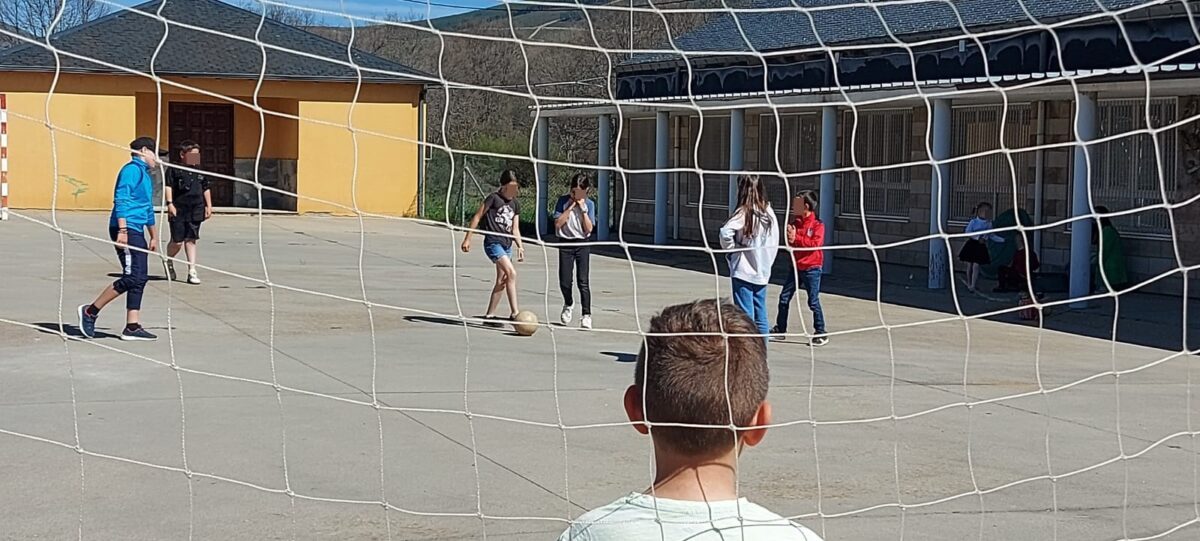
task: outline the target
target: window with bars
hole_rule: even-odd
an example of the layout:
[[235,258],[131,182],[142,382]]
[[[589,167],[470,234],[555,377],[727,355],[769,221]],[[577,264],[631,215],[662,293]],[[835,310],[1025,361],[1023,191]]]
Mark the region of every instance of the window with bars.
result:
[[[631,119],[628,126],[629,134],[627,141],[627,162],[624,167],[631,170],[647,170],[655,167],[655,150],[656,124],[654,119]],[[652,203],[654,198],[654,173],[628,173],[627,178],[627,197],[630,202],[647,203]]]
[[[855,115],[849,110],[844,117],[844,140],[842,164],[852,164],[851,153],[856,157],[858,167],[877,167],[906,163],[912,160],[911,154],[913,111],[909,109],[891,110],[859,110],[857,116],[857,130],[855,130]],[[841,215],[863,215],[908,220],[910,211],[911,166],[895,166],[840,174],[839,202]]]
[[[951,190],[950,195],[950,221],[964,223],[974,217],[974,209],[981,201],[992,203],[996,215],[1012,208],[1015,188],[1018,203],[1023,206],[1035,157],[1031,151],[1009,153],[997,152],[973,158],[953,161],[950,165]],[[1000,138],[1002,119],[1004,125],[1004,149],[1028,149],[1035,145],[1035,112],[1029,104],[1009,105],[1007,117],[1002,118],[1002,105],[960,107],[953,110],[952,121],[952,156],[959,157],[1002,149]]]
[[[697,167],[703,171],[704,187],[703,199],[706,206],[718,206],[724,208],[728,203],[728,174],[719,171],[729,171],[730,157],[730,118],[709,116],[705,115],[702,122],[699,116],[689,118],[690,144],[683,150],[685,163],[695,163]],[[699,179],[693,174],[687,174],[687,204],[694,206],[700,204],[701,192]],[[703,124],[703,132],[701,135],[701,124]]]
[[764,171],[781,171],[785,176],[767,174],[766,185],[769,198],[780,213],[785,212],[789,205],[788,198],[802,190],[817,189],[817,175],[798,175],[818,171],[820,166],[821,116],[816,113],[796,113],[776,115],[768,113],[760,116],[760,122],[758,146],[759,162],[757,169]]
[[[1159,128],[1177,121],[1177,100],[1173,98],[1139,99],[1100,100],[1097,105],[1097,135],[1101,138],[1123,134],[1127,135],[1108,141],[1090,145],[1092,201],[1094,205],[1104,205],[1112,212],[1138,208],[1163,203],[1162,190],[1166,192],[1169,201],[1173,200],[1178,187],[1176,172],[1177,155],[1176,130],[1164,130],[1152,135],[1148,133],[1130,133],[1153,128]],[[1115,225],[1123,231],[1154,236],[1171,235],[1169,217],[1165,209],[1157,208],[1112,218]]]

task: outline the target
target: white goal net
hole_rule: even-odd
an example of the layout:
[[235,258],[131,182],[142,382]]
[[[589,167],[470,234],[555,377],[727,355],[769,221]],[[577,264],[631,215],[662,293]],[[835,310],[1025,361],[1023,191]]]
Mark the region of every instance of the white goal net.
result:
[[[653,538],[840,539],[1192,539],[1200,527],[1191,271],[1200,263],[1200,34],[1195,3],[1185,0],[706,0],[554,1],[294,0],[6,0],[0,10],[0,303],[0,503],[0,538],[253,539],[618,539],[653,531]],[[650,320],[664,309],[699,299],[733,299],[716,309],[759,311],[770,375],[767,403],[748,424],[730,422],[755,380],[741,371],[759,335],[702,326],[653,331]],[[661,355],[684,367],[663,377],[684,413],[703,410],[702,344],[717,335],[725,344],[713,375],[728,416],[712,423],[646,421],[648,375],[635,382],[635,366]],[[680,461],[664,438],[704,427],[735,429],[737,449]],[[779,237],[733,225],[749,182],[760,183]],[[638,506],[647,506],[652,527],[638,524]]]

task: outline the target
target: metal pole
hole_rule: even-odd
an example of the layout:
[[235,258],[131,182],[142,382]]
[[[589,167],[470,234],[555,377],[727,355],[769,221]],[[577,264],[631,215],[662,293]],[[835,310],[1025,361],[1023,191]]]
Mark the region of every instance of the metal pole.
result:
[[[822,108],[822,120],[821,159],[820,166],[823,172],[820,176],[819,191],[819,209],[818,216],[825,226],[825,235],[824,244],[828,246],[834,243],[836,228],[835,216],[836,200],[836,175],[832,171],[836,166],[837,124],[838,106],[828,105]],[[827,252],[824,259],[823,274],[833,274],[833,258],[831,252]]]
[[951,150],[952,112],[951,101],[947,99],[938,99],[933,101],[932,130],[932,148],[934,164],[931,177],[929,234],[937,235],[929,239],[928,289],[943,289],[949,286],[950,273],[947,240],[942,236],[946,231],[949,207],[950,177],[949,164],[942,162],[950,158]]
[[426,173],[428,149],[427,144],[427,117],[426,92],[423,88],[418,95],[418,130],[417,134],[418,140],[417,177],[418,189],[417,212],[418,217],[426,218]]
[[[1034,213],[1033,217],[1034,225],[1039,226],[1043,223],[1044,215],[1044,175],[1045,153],[1044,149],[1046,124],[1045,113],[1045,101],[1039,101],[1037,111],[1037,124],[1035,162]],[[1042,246],[1043,233],[1041,228],[1033,230],[1033,253],[1040,257]]]
[[[671,203],[671,239],[678,240],[680,236],[681,200],[680,175],[677,173],[670,173],[670,194],[669,199]],[[671,133],[678,141],[682,133],[682,117],[677,116],[673,118]],[[681,163],[678,159],[679,149],[671,149],[676,156],[676,163]],[[670,140],[668,137],[668,147]],[[668,164],[670,160],[668,157]]]
[[8,150],[7,103],[5,94],[0,94],[0,220],[9,220],[9,205],[8,201],[9,197],[8,174]]
[[465,221],[465,195],[467,187],[467,174],[464,159],[464,166],[462,174],[462,185],[460,189],[460,219],[459,224],[463,226],[468,225]]
[[600,114],[598,119],[599,125],[597,162],[600,167],[597,174],[597,239],[603,241],[608,240],[610,223],[610,178],[611,172],[608,168],[611,164],[611,155],[612,145],[610,116],[606,114]]
[[665,111],[659,111],[656,115],[655,162],[654,237],[654,245],[667,245],[668,219],[668,174],[666,170],[669,166],[669,113]]
[[548,198],[548,164],[545,160],[549,160],[549,133],[548,118],[542,117],[537,119],[536,132],[536,165],[535,169],[536,183],[536,219],[537,235],[539,239],[548,232],[547,202]]
[[730,123],[730,155],[729,168],[731,172],[729,176],[728,197],[728,207],[731,214],[737,206],[737,199],[738,179],[744,167],[744,129],[745,113],[744,109],[732,109]]
[[[1074,219],[1071,224],[1070,267],[1069,293],[1071,298],[1075,299],[1090,295],[1091,285],[1091,268],[1090,253],[1092,230],[1092,210],[1089,199],[1090,177],[1089,157],[1086,143],[1096,137],[1096,107],[1094,94],[1081,93],[1076,96],[1077,110],[1075,127],[1077,140],[1074,155],[1071,215]],[[1087,308],[1087,301],[1082,300],[1071,303],[1071,308]]]

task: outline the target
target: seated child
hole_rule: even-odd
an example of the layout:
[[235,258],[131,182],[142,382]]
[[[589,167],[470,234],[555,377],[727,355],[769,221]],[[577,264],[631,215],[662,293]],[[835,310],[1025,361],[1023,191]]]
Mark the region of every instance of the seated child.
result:
[[[761,441],[771,420],[771,406],[765,401],[768,388],[767,348],[754,322],[734,305],[709,299],[668,307],[653,319],[635,368],[635,383],[624,392],[624,407],[637,432],[651,435],[656,466],[653,486],[581,515],[561,536],[559,541],[658,540],[723,541],[792,540],[821,541],[815,533],[749,501],[737,493],[738,454]],[[719,426],[715,428],[662,426],[658,423]]]
[[1028,271],[1036,272],[1040,267],[1040,260],[1024,241],[1024,235],[1019,233],[1016,237],[1019,243],[1018,248],[1009,264],[998,268],[997,273],[998,286],[993,290],[997,292],[1029,292],[1030,284]]

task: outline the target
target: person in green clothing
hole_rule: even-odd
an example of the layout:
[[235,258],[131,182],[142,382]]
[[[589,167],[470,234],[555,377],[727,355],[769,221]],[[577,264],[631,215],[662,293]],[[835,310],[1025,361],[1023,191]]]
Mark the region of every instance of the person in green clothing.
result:
[[1119,232],[1108,217],[1103,215],[1111,212],[1104,206],[1096,206],[1095,210],[1097,214],[1101,215],[1099,219],[1100,226],[1098,231],[1093,231],[1092,242],[1098,247],[1092,258],[1092,289],[1094,292],[1098,286],[1108,290],[1110,285],[1113,291],[1122,290],[1129,282],[1122,242]]

